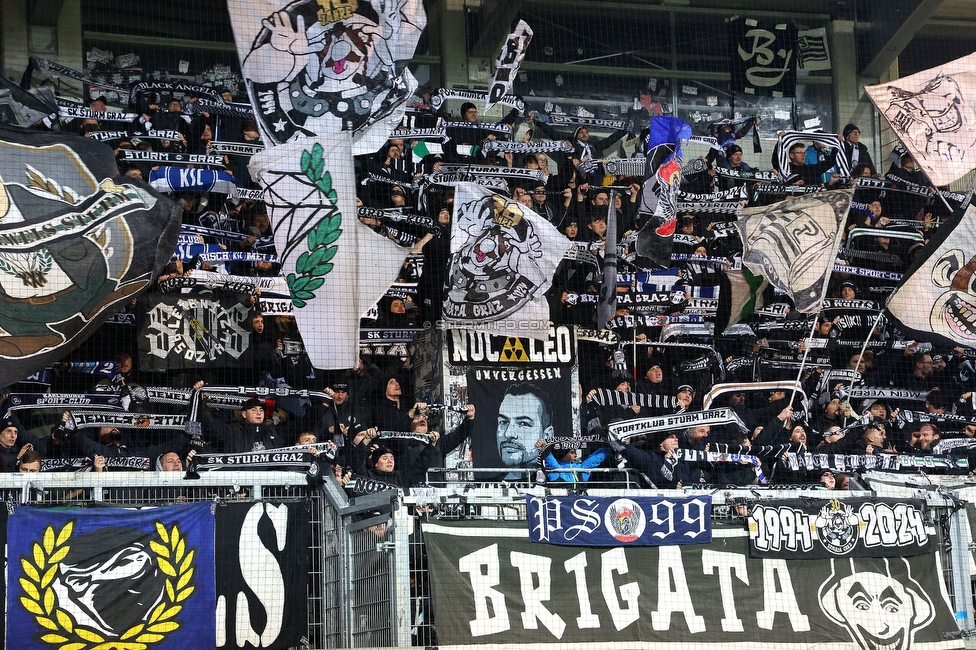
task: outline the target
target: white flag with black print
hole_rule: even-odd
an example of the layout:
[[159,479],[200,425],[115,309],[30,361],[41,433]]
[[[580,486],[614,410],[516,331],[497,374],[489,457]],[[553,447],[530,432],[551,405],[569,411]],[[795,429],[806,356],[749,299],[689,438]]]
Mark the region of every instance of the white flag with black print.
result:
[[976,52],[943,65],[883,84],[865,87],[867,95],[935,186],[947,185],[960,178],[976,167]]
[[269,148],[250,159],[251,175],[261,184],[273,229],[275,245],[294,308],[294,314],[312,365],[320,369],[348,369],[358,364],[359,317],[382,296],[396,278],[409,250],[374,232],[357,219],[351,138],[348,134],[338,133],[331,136],[303,139]]
[[504,97],[509,90],[517,75],[534,32],[524,20],[520,20],[514,31],[508,35],[496,60],[496,69],[489,90],[485,106],[485,113]]
[[228,8],[243,73],[262,138],[267,145],[281,144],[294,139],[350,130],[355,136],[354,154],[377,151],[403,118],[406,101],[418,86],[408,66],[428,20],[421,0],[297,0],[289,3],[272,0],[228,0]]
[[825,27],[798,31],[798,70],[810,71],[825,70],[831,70],[831,64]]
[[444,302],[443,315],[448,327],[459,329],[484,330],[500,336],[517,336],[545,340],[548,334],[549,307],[544,295],[549,288],[556,268],[573,244],[551,224],[529,208],[489,189],[473,183],[459,183],[456,188],[447,295]]
[[935,335],[942,342],[950,346],[976,347],[976,291],[972,288],[971,280],[976,270],[976,208],[970,205],[961,216],[958,212],[942,225],[905,274],[903,279],[888,298],[886,305],[888,312],[902,330],[911,335],[929,340]]
[[836,258],[854,189],[844,189],[794,197],[769,206],[744,209],[740,215],[737,224],[743,244],[743,264],[751,271],[765,278],[773,285],[789,294],[800,313],[815,313],[819,311],[827,291],[829,276]]

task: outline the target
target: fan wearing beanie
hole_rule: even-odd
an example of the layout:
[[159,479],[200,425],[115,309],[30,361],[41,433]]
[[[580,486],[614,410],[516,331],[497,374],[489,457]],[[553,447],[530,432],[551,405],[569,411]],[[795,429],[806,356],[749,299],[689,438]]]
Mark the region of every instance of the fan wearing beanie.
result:
[[866,146],[860,142],[860,130],[854,123],[850,123],[845,126],[841,135],[842,143],[841,149],[844,156],[846,156],[850,169],[854,169],[857,165],[862,164],[869,168],[872,175],[876,173],[876,169]]

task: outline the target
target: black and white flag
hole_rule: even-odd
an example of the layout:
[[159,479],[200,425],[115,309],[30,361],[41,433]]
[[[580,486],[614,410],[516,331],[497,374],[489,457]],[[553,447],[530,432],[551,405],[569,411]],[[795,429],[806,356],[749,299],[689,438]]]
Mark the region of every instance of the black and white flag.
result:
[[312,539],[310,501],[280,502],[263,501],[252,503],[228,503],[217,507],[215,522],[215,536],[229,552],[214,554],[216,585],[216,647],[225,649],[256,648],[283,649],[302,645],[302,637],[307,633],[308,617],[307,589]]
[[155,294],[144,301],[143,320],[138,341],[141,367],[145,369],[178,369],[209,366],[233,366],[245,361],[250,342],[249,328],[251,309],[232,296],[221,298],[176,294]]
[[356,154],[378,149],[403,118],[406,100],[418,85],[406,64],[410,61],[428,20],[421,0],[390,0],[386,2],[360,2],[340,0],[299,0],[289,3],[263,3],[259,6],[250,0],[229,0],[228,8],[244,76],[263,141],[272,147],[295,139],[351,131],[357,140]]
[[976,347],[976,298],[969,282],[976,268],[976,208],[970,205],[964,214],[954,216],[940,227],[932,239],[905,274],[901,284],[892,292],[886,304],[887,311],[901,329],[924,340],[931,340],[934,335],[949,346]]
[[884,84],[864,87],[867,94],[900,140],[936,186],[947,185],[960,178],[976,167],[976,68],[976,52],[941,66]]
[[798,32],[797,66],[799,70],[811,71],[831,69],[831,64],[825,28],[817,28]]
[[463,182],[457,186],[448,278],[449,291],[444,302],[443,313],[448,327],[463,329],[489,329],[493,334],[545,339],[548,333],[549,307],[544,297],[556,268],[572,244],[549,222],[526,207],[476,184]]
[[790,21],[778,23],[768,20],[761,21],[739,16],[729,19],[729,37],[731,69],[731,91],[736,93],[777,97],[794,97],[796,86],[797,46],[798,28]]
[[791,198],[769,206],[744,209],[737,223],[743,244],[742,264],[791,296],[798,311],[812,313],[820,310],[827,291],[829,278],[840,244],[853,192],[850,188]]
[[524,20],[520,20],[514,32],[508,35],[496,60],[496,68],[485,105],[485,112],[491,109],[500,99],[506,95],[518,74],[519,68],[525,56],[527,48],[533,35],[533,31]]

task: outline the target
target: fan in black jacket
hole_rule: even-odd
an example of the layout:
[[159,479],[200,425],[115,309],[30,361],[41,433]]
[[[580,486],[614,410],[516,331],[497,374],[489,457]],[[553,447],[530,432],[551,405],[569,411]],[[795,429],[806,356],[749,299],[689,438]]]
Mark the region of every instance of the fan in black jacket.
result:
[[[242,405],[243,417],[242,421],[231,423],[224,422],[214,417],[209,407],[204,404],[200,411],[204,436],[208,442],[221,442],[224,453],[237,453],[284,447],[290,443],[272,424],[265,422],[265,403],[255,398],[251,398]],[[201,380],[194,385],[194,391],[205,386]]]
[[853,169],[859,164],[864,164],[869,168],[872,175],[876,174],[876,169],[866,146],[859,142],[860,132],[859,128],[851,122],[844,127],[842,135],[843,139],[841,149],[849,164],[849,168]]

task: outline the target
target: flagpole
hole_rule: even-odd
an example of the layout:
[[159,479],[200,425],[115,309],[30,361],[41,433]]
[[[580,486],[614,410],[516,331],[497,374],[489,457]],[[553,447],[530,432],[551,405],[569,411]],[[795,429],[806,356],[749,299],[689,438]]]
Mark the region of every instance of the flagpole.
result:
[[[808,356],[810,347],[809,343],[812,338],[817,326],[818,319],[820,311],[814,316],[812,328],[805,342],[804,340],[804,351],[797,377],[797,384],[799,384],[801,380],[806,360]],[[794,386],[793,391],[790,398],[789,405],[792,405],[796,392],[796,387]]]
[[[819,316],[822,312],[822,300],[821,303],[821,309],[817,311],[813,320],[813,324],[811,330],[807,339],[804,343],[804,353],[798,373],[797,378],[797,384],[801,381],[802,375],[807,357],[809,352],[809,344],[815,332]],[[834,261],[832,260],[829,265],[825,276],[823,280],[825,286],[828,284],[833,272],[833,265]],[[839,241],[842,237],[844,233],[844,228],[839,226],[835,235],[835,248],[839,245]],[[791,405],[796,393],[795,387],[789,401]]]
[[617,224],[617,214],[615,206],[616,190],[611,189],[609,193],[609,201],[603,260],[602,277],[600,292],[600,301],[597,308],[597,319],[599,330],[607,329],[609,320],[614,317],[616,308],[617,254],[618,229]]
[[[854,370],[857,371],[863,358],[863,355],[869,342],[872,337],[873,333],[880,322],[883,312],[879,310],[874,322],[863,344],[862,344]],[[855,380],[852,377],[848,390],[849,394],[853,388]]]

